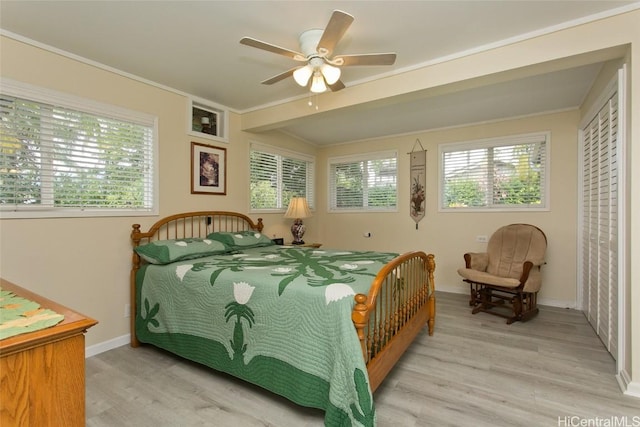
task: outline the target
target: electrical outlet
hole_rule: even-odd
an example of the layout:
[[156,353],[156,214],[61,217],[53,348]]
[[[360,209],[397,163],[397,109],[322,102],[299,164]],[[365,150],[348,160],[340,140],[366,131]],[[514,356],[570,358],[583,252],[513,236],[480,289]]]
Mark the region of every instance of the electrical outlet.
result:
[[476,242],[485,243],[489,242],[488,241],[488,236],[486,235],[480,235],[476,236]]
[[124,309],[124,317],[126,318],[130,317],[130,313],[131,307],[130,309],[130,304],[125,304]]

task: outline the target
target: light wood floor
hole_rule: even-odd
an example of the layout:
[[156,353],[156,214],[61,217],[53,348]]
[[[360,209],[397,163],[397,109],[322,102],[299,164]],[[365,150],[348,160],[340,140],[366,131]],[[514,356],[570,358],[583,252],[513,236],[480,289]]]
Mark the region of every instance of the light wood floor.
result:
[[[557,426],[614,424],[575,424],[582,421],[627,416],[626,423],[640,422],[640,399],[623,396],[615,380],[615,363],[593,332],[581,312],[565,309],[542,307],[540,314],[529,322],[506,325],[503,319],[483,313],[471,316],[465,295],[438,293],[435,335],[431,337],[424,331],[375,394],[378,426]],[[275,426],[280,427],[323,426],[322,411],[297,406],[274,394],[147,346],[135,349],[124,346],[87,359],[87,427],[134,426],[138,427],[189,426]]]

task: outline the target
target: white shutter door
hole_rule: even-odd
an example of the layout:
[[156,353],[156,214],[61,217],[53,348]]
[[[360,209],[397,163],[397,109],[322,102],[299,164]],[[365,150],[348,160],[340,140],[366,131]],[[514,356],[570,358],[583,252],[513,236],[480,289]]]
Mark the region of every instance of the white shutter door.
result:
[[589,269],[589,285],[591,297],[590,296],[589,319],[595,329],[597,329],[598,299],[598,237],[597,233],[598,217],[598,190],[599,172],[598,167],[600,151],[599,148],[600,135],[599,130],[599,120],[595,120],[592,132],[592,138],[591,149],[592,151],[590,185],[589,235],[590,248]]
[[614,93],[592,121],[583,130],[583,191],[582,269],[581,273],[583,294],[582,303],[587,318],[611,354],[616,358],[617,352],[617,336],[618,260],[617,256],[618,244],[617,240],[618,226],[618,167],[617,144],[618,125],[617,116],[617,93]]
[[598,162],[598,206],[597,238],[597,285],[598,289],[597,312],[597,333],[606,345],[609,339],[609,298],[610,292],[609,271],[610,267],[609,262],[610,255],[609,250],[610,196],[610,132],[609,109],[607,104],[599,113],[600,140]]
[[586,293],[588,297],[588,304],[585,304],[587,317],[592,326],[597,330],[598,316],[598,296],[599,292],[598,285],[598,236],[599,186],[600,172],[599,168],[600,144],[600,121],[597,117],[588,127],[586,132],[590,137],[585,143],[585,151],[590,153],[589,160],[585,165],[587,174],[585,178],[585,189],[586,203],[584,220],[586,237],[585,257],[585,273],[584,277]]
[[611,354],[617,357],[618,323],[618,289],[619,285],[618,276],[618,210],[619,204],[618,179],[619,175],[618,152],[618,98],[617,94],[609,101],[610,107],[610,136],[609,140],[610,150],[609,189],[609,219],[608,242],[609,274],[608,305],[608,348]]
[[582,281],[582,306],[586,315],[590,322],[594,322],[596,319],[591,319],[590,315],[593,311],[591,303],[594,293],[597,293],[597,288],[591,284],[596,281],[591,281],[591,254],[593,245],[591,241],[592,231],[591,216],[592,210],[592,194],[591,185],[593,154],[592,149],[592,140],[598,136],[593,134],[594,130],[591,125],[583,131],[583,187],[582,191],[583,195],[582,207],[583,215],[582,242],[582,269],[581,273]]

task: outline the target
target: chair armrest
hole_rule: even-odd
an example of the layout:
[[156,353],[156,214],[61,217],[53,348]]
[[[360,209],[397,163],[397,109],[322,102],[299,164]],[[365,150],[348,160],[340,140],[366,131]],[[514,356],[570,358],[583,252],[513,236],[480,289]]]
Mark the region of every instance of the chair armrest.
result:
[[466,268],[475,270],[480,271],[486,271],[488,264],[489,259],[488,258],[488,253],[465,253],[464,256]]
[[[520,285],[521,289],[525,292],[529,292],[534,293],[539,291],[541,287],[542,281],[541,273],[540,268],[541,264],[535,263],[531,261],[525,261],[523,265],[523,269],[522,274],[520,280]],[[541,263],[544,264],[544,261]]]
[[523,284],[528,280],[529,276],[529,274],[534,265],[531,261],[525,261],[523,264],[523,268],[522,273],[520,279],[520,283]]
[[544,259],[531,259],[524,262],[531,262],[533,266],[535,266],[539,267],[547,263],[546,262]]

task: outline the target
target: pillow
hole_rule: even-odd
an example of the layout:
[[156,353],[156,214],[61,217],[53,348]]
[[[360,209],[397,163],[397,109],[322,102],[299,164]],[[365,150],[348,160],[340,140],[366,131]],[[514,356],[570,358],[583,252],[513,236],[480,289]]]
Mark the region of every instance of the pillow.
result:
[[145,245],[139,246],[134,249],[140,256],[148,262],[154,264],[168,264],[177,261],[185,260],[226,253],[230,250],[221,242],[209,239],[191,238],[182,239],[160,240],[151,242]]
[[237,232],[215,232],[208,235],[207,238],[213,240],[223,243],[226,246],[231,249],[236,250],[246,249],[258,247],[270,246],[275,244],[270,238],[256,231],[239,231]]

